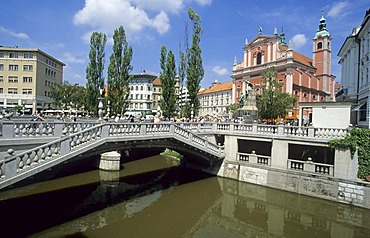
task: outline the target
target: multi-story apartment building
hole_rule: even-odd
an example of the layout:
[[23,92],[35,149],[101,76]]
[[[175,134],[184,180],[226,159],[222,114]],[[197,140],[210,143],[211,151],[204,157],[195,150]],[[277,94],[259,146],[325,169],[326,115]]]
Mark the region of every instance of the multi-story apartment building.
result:
[[[238,63],[235,61],[233,66],[232,83],[232,92],[234,103],[238,102],[240,98],[245,92],[248,83],[252,83],[257,94],[262,93],[263,87],[263,74],[267,68],[274,66],[278,72],[277,79],[282,86],[283,91],[297,97],[297,102],[310,102],[335,101],[334,89],[335,83],[335,78],[331,73],[331,37],[326,27],[326,19],[322,16],[320,20],[319,27],[313,38],[313,54],[312,59],[306,56],[293,50],[291,43],[286,44],[285,39],[285,35],[283,29],[279,36],[275,27],[274,35],[263,35],[261,27],[259,33],[251,42],[245,41],[244,49],[244,56],[242,61]],[[298,103],[290,114],[292,117],[289,119],[298,119]]]
[[35,114],[39,111],[51,108],[52,106],[51,90],[57,84],[61,84],[62,83],[64,63],[42,51],[38,49],[30,49],[14,47],[8,47],[0,46],[0,108],[8,110],[18,105],[24,107],[26,111]]
[[160,78],[157,77],[153,82],[153,111],[152,109],[153,114],[160,115],[160,102],[162,94],[162,89],[161,82]]
[[202,90],[198,92],[197,96],[200,102],[199,116],[208,116],[215,117],[228,118],[229,116],[227,111],[227,107],[232,103],[232,82],[220,83],[216,81],[212,85],[212,86],[207,89]]
[[125,114],[128,115],[133,115],[136,117],[150,115],[152,115],[153,105],[153,81],[157,77],[154,75],[143,73],[139,74],[133,74],[133,77],[129,84],[130,90],[130,104],[128,110]]
[[353,28],[351,34],[347,37],[337,55],[341,58],[339,62],[341,66],[341,77],[342,91],[338,94],[342,100],[351,101],[355,105],[352,111],[351,121],[361,127],[370,128],[370,52],[370,9],[368,9],[360,26]]
[[[161,80],[160,78],[156,78],[153,82],[153,107],[152,114],[155,115],[161,115],[161,110],[160,106],[162,95],[162,87]],[[181,106],[179,103],[180,99],[179,98],[180,87],[179,89],[179,80],[176,76],[175,81],[175,92],[177,101],[177,105],[180,107],[176,109],[176,114],[178,114]]]

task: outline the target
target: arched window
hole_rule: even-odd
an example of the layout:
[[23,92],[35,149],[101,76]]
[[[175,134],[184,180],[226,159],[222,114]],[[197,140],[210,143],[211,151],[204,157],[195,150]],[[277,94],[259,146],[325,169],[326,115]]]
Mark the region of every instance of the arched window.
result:
[[317,49],[322,49],[322,42],[319,42],[317,45]]
[[330,42],[327,43],[327,48],[330,49]]
[[259,52],[257,54],[257,65],[261,64],[262,58],[262,54],[263,53]]

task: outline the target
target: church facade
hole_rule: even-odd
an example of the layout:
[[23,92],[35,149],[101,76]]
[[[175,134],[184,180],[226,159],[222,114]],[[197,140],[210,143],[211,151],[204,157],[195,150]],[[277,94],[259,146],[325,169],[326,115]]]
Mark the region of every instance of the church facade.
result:
[[279,71],[276,79],[282,86],[282,91],[288,93],[297,97],[297,104],[287,114],[286,119],[297,119],[298,108],[300,102],[318,102],[335,101],[335,96],[334,92],[335,84],[335,78],[331,73],[331,37],[326,28],[326,19],[322,16],[320,20],[319,28],[313,38],[313,54],[311,58],[293,50],[291,42],[287,45],[283,28],[279,35],[275,27],[274,35],[263,35],[261,27],[258,35],[250,42],[246,40],[243,48],[244,52],[243,60],[239,63],[235,60],[233,65],[232,82],[232,92],[234,103],[237,103],[246,91],[248,84],[252,84],[256,94],[261,93],[264,87],[263,82],[263,75],[269,67],[274,67]]

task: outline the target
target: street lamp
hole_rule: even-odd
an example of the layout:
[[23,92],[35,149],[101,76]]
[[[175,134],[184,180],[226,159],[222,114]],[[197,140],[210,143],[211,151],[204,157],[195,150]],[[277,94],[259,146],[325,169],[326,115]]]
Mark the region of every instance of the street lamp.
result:
[[25,104],[26,104],[24,100],[22,103],[22,113],[23,115],[22,116],[26,115],[25,114]]
[[100,89],[99,97],[98,100],[99,98],[98,108],[99,110],[98,111],[99,121],[102,121],[103,119],[103,100],[102,102],[103,98],[102,96],[103,92],[103,89]]
[[192,102],[191,107],[191,120],[193,120],[194,116],[194,105]]

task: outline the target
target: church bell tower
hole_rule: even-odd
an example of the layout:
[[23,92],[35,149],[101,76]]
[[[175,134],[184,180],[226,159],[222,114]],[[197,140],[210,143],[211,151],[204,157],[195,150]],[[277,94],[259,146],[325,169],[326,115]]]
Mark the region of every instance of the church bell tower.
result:
[[[313,40],[313,51],[312,64],[317,70],[315,76],[321,79],[321,86],[320,84],[321,89],[327,92],[330,96],[331,102],[334,93],[334,89],[332,80],[331,69],[331,37],[329,33],[326,28],[326,19],[324,18],[324,14],[322,9],[322,16],[320,19],[319,29],[317,31]],[[329,100],[328,97],[325,101]]]

